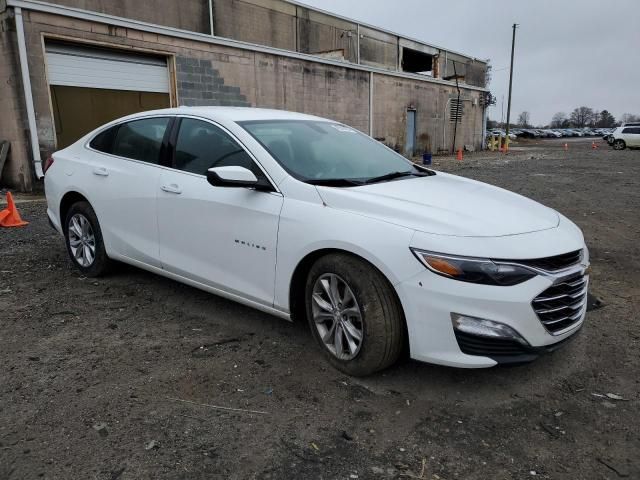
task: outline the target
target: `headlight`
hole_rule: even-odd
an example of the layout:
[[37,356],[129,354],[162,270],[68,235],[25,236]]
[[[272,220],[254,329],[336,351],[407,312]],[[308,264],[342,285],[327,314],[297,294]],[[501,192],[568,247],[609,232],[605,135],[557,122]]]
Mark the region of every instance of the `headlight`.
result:
[[514,340],[524,345],[529,345],[520,334],[511,327],[505,324],[486,319],[472,317],[455,313],[451,313],[451,318],[454,329],[461,332],[476,336],[494,338],[509,339]]
[[424,251],[411,248],[414,255],[430,270],[439,275],[465,282],[499,286],[513,286],[526,281],[536,276],[536,272],[523,266],[497,262],[487,259],[451,256]]

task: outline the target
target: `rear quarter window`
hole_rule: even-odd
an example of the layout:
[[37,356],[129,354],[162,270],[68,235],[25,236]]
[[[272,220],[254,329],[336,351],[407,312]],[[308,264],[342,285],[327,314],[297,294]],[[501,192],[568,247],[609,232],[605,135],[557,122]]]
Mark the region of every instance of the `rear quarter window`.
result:
[[130,121],[119,126],[113,140],[111,153],[118,156],[150,163],[157,164],[160,162],[160,155],[163,141],[169,121],[169,117],[157,117]]
[[111,153],[112,149],[113,141],[117,132],[118,126],[114,126],[100,133],[93,138],[90,142],[90,147],[98,151],[105,153]]

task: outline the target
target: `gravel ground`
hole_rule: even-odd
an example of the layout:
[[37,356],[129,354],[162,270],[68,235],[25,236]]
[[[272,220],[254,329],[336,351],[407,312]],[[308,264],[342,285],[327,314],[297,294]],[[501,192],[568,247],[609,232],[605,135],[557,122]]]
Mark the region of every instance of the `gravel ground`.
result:
[[[378,375],[363,379],[350,378],[332,369],[323,360],[305,325],[291,324],[175,282],[124,265],[108,277],[95,280],[81,277],[69,264],[62,240],[47,225],[44,203],[28,198],[18,206],[30,226],[0,232],[0,479],[137,479],[288,478],[321,479],[410,478],[433,479],[640,479],[640,358],[639,354],[640,266],[640,152],[591,149],[591,140],[573,140],[565,152],[562,141],[547,140],[515,146],[508,156],[491,153],[468,155],[463,162],[437,157],[433,167],[511,189],[558,209],[584,229],[593,262],[592,291],[606,306],[590,313],[581,336],[561,350],[526,366],[483,370],[458,370],[406,361]],[[213,405],[250,411],[219,410]]]

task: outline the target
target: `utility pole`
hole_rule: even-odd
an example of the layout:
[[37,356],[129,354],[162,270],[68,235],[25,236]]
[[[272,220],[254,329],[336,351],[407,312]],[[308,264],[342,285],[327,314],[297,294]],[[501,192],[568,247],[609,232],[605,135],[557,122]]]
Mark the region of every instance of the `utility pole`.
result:
[[451,152],[452,154],[455,153],[455,147],[457,132],[457,126],[459,121],[460,97],[461,93],[459,85],[459,79],[457,74],[456,63],[457,62],[453,61],[454,73],[455,78],[456,82],[457,95],[455,116],[454,131],[453,142]]
[[509,85],[508,100],[507,113],[506,136],[505,141],[506,147],[505,151],[508,151],[509,138],[510,124],[511,102],[512,98],[512,86],[513,74],[514,58],[515,44],[516,30],[519,25],[514,23],[513,26],[512,47],[511,52],[511,59],[510,72]]

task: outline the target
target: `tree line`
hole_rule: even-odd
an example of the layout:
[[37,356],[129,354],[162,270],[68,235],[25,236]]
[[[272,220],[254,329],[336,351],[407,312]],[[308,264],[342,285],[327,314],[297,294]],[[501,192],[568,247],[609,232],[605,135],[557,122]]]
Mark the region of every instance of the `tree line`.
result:
[[608,128],[616,126],[622,123],[626,123],[638,120],[639,116],[627,113],[622,115],[620,122],[606,109],[601,111],[585,106],[575,108],[568,116],[565,112],[558,112],[553,115],[550,124],[551,128],[582,128],[586,127],[599,128]]
[[[554,114],[549,124],[545,126],[539,126],[539,128],[609,128],[632,122],[640,122],[640,115],[626,113],[621,116],[619,121],[606,109],[601,111],[585,106],[575,108],[570,114],[563,112],[558,112]],[[523,111],[518,117],[516,125],[511,124],[512,127],[531,128],[529,111]],[[495,128],[500,126],[504,126],[495,121],[488,120],[488,128]]]

